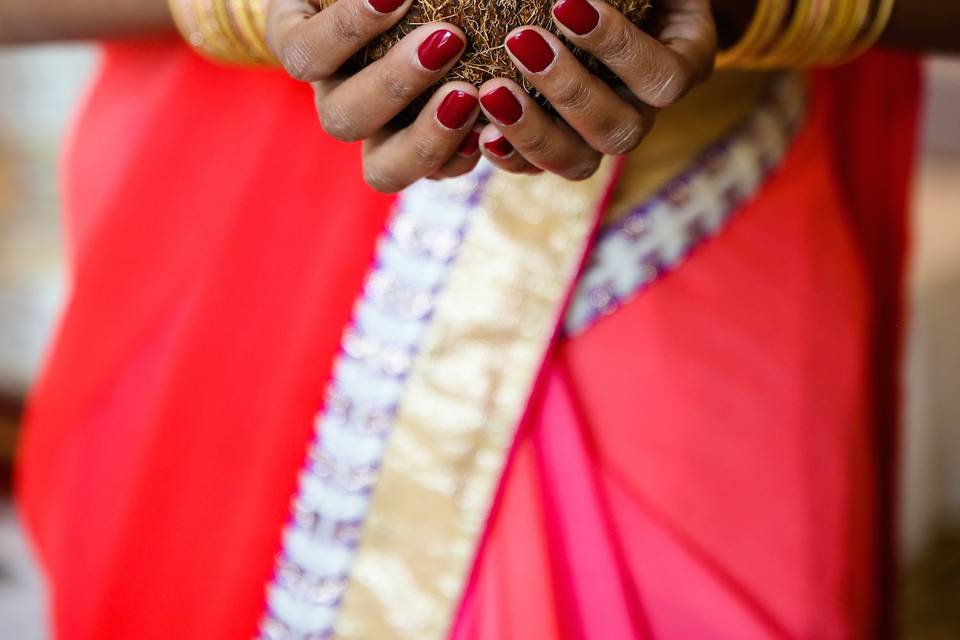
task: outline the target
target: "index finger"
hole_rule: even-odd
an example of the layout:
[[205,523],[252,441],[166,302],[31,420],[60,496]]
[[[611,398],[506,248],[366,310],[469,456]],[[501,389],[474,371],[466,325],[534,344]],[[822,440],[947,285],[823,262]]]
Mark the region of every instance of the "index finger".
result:
[[396,24],[409,8],[413,0],[337,0],[321,10],[319,0],[272,0],[268,7],[266,35],[268,44],[288,73],[296,79],[311,82],[330,77],[348,60],[375,38]]

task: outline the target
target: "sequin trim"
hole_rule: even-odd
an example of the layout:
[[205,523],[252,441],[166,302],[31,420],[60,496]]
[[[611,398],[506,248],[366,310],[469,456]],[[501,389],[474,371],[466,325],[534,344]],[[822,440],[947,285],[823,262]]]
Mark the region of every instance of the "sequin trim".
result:
[[583,332],[601,318],[609,315],[663,275],[679,266],[696,247],[719,232],[734,212],[755,194],[771,171],[779,165],[806,113],[805,82],[797,76],[789,75],[779,79],[772,85],[769,97],[728,136],[705,151],[691,167],[616,224],[604,230],[599,237],[576,290],[564,323],[565,334],[573,335]]
[[442,287],[471,215],[479,204],[492,168],[485,162],[468,176],[440,183],[421,182],[405,191],[397,201],[387,229],[378,245],[374,264],[368,275],[352,320],[344,332],[323,408],[316,417],[315,431],[291,506],[291,518],[284,530],[282,548],[276,559],[274,576],[267,588],[267,611],[259,627],[262,640],[323,640],[332,637],[339,606],[349,581],[349,573],[407,374],[426,331],[437,293]]

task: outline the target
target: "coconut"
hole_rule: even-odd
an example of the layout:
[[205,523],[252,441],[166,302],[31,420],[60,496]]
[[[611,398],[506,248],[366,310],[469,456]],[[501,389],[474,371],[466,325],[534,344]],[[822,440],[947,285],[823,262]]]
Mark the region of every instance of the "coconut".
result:
[[[553,0],[414,0],[412,6],[399,23],[368,45],[348,66],[354,69],[361,68],[385,55],[389,49],[417,27],[434,22],[448,22],[461,28],[467,36],[466,50],[458,61],[440,82],[459,80],[478,86],[487,80],[498,77],[510,78],[529,90],[533,89],[508,56],[504,43],[507,34],[518,27],[528,25],[541,27],[557,35],[591,71],[610,81],[614,75],[588,53],[577,48],[567,41],[554,24],[551,14]],[[652,4],[651,0],[607,0],[609,4],[617,9],[635,24],[641,27]],[[329,6],[338,0],[320,0],[321,7]]]

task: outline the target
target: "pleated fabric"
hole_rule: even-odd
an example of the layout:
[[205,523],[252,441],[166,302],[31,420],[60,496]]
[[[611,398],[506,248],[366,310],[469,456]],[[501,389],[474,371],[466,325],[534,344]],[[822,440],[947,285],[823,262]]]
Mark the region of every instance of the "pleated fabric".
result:
[[[919,85],[915,60],[879,53],[850,67],[816,75],[811,118],[779,170],[719,237],[702,247],[685,264],[581,336],[557,345],[544,393],[535,397],[466,602],[456,637],[463,640],[524,637],[593,638],[873,638],[894,636],[894,489],[899,391],[899,349],[910,176],[914,157]],[[542,582],[544,558],[514,550],[547,548],[548,581]],[[507,585],[512,597],[489,600]],[[536,491],[536,502],[512,497]]]

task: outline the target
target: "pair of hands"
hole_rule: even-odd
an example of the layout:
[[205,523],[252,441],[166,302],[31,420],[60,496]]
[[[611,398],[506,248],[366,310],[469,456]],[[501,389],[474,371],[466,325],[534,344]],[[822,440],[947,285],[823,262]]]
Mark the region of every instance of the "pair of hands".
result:
[[[439,88],[410,125],[399,130],[388,126],[391,120],[444,75],[463,53],[467,42],[462,31],[449,23],[432,23],[413,30],[381,59],[350,76],[338,75],[342,65],[372,40],[398,22],[414,0],[340,0],[321,12],[308,0],[271,0],[267,23],[267,41],[290,76],[313,85],[320,122],[328,134],[341,141],[363,141],[364,175],[368,184],[380,192],[397,192],[421,178],[449,178],[469,172],[483,155],[503,170],[520,173],[548,171],[573,180],[588,178],[595,172],[604,154],[625,154],[637,147],[653,126],[657,110],[673,104],[711,72],[718,42],[709,0],[659,0],[657,25],[652,35],[646,34],[603,0],[560,0],[553,7],[553,20],[571,43],[595,56],[617,75],[623,85],[615,89],[588,71],[556,36],[541,28],[521,27],[508,34],[505,44],[510,57],[530,83],[553,105],[557,115],[547,113],[516,83],[502,77],[488,81],[478,88],[463,82],[448,82]],[[475,123],[481,108],[490,122],[484,126]]]

